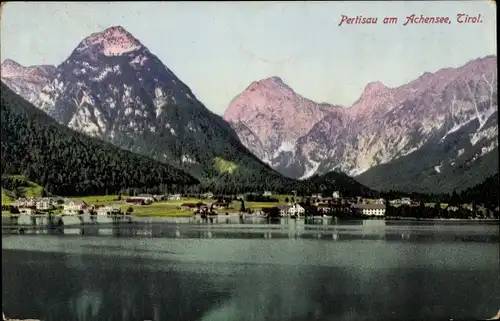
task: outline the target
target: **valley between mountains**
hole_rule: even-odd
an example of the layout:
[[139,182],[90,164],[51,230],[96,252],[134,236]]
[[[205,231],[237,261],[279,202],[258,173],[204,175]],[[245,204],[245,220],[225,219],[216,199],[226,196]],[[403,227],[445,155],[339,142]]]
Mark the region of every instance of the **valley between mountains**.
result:
[[[121,149],[145,156],[153,162],[158,171],[176,173],[179,183],[200,181],[202,188],[226,192],[240,192],[254,190],[348,190],[354,192],[377,190],[396,190],[405,192],[448,193],[476,185],[498,172],[497,56],[488,56],[471,61],[458,68],[444,68],[433,73],[426,72],[416,79],[396,88],[389,88],[377,81],[368,84],[358,100],[351,106],[318,103],[303,97],[277,76],[253,82],[230,102],[222,117],[211,112],[181,80],[153,53],[123,27],[115,26],[84,38],[60,65],[25,67],[8,58],[1,66],[2,82],[15,93],[62,125],[82,134],[104,141]],[[24,171],[20,160],[15,171]],[[2,129],[7,120],[2,115]],[[184,177],[177,170],[187,173]]]

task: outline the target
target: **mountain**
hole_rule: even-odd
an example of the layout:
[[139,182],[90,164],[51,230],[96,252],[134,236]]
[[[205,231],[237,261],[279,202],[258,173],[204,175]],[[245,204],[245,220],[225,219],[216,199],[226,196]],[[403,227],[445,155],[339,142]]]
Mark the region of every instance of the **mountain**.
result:
[[[387,190],[391,189],[406,192],[431,193],[449,193],[455,190],[460,191],[466,188],[480,183],[487,177],[497,172],[499,167],[498,156],[498,145],[491,140],[497,138],[486,138],[473,145],[475,137],[470,138],[470,133],[474,133],[479,125],[479,121],[473,120],[466,126],[450,134],[444,139],[437,142],[433,141],[426,144],[416,151],[388,163],[376,166],[356,177],[359,182],[378,190]],[[496,115],[490,118],[491,127],[496,126]]]
[[233,129],[219,116],[209,111],[183,82],[138,40],[121,26],[115,26],[91,35],[80,42],[68,58],[56,68],[54,79],[41,91],[36,105],[60,123],[80,132],[102,139],[123,148],[175,166],[190,173],[203,182],[202,188],[223,192],[250,190],[287,190],[295,187],[296,181],[282,176],[260,160],[242,145]]
[[61,125],[12,91],[2,83],[1,88],[1,159],[2,175],[22,174],[29,180],[41,185],[50,193],[61,195],[90,195],[119,192],[129,188],[151,189],[156,188],[177,188],[200,183],[195,178],[173,167],[145,157],[136,155],[101,141],[76,132]]
[[284,174],[293,176],[293,173],[288,173],[287,164],[295,158],[295,148],[298,139],[308,133],[315,124],[331,111],[335,107],[325,104],[319,104],[305,98],[296,93],[278,77],[273,77],[254,82],[240,94],[232,100],[224,114],[224,118],[236,131],[241,141],[257,156],[266,163]]
[[[349,108],[326,108],[327,112],[320,121],[307,123],[313,127],[305,134],[298,138],[295,145],[290,147],[288,155],[294,156],[272,164],[274,168],[291,177],[306,178],[312,175],[326,173],[333,170],[343,172],[358,179],[369,187],[381,189],[394,189],[395,185],[407,191],[434,189],[447,192],[459,183],[472,184],[485,178],[489,173],[476,172],[483,161],[485,166],[495,166],[499,159],[489,155],[498,145],[496,55],[474,60],[458,68],[446,68],[433,73],[426,73],[405,85],[395,88],[388,88],[380,82],[373,82],[367,85],[360,98]],[[231,124],[247,147],[253,150],[265,144],[256,133],[262,128],[273,124],[245,123],[242,117],[231,117]],[[255,110],[254,115],[266,110],[258,99],[247,100],[243,110]],[[291,116],[284,119],[287,128],[293,128],[300,123]],[[436,179],[426,179],[417,173],[428,173],[433,169]],[[259,156],[273,153],[271,149],[255,152]],[[232,102],[228,108],[232,115],[238,115]],[[465,177],[476,176],[474,182],[464,181]],[[463,172],[463,178],[451,179],[459,172]],[[406,172],[409,165],[415,174]],[[259,93],[252,92],[252,97],[259,97]],[[400,162],[407,162],[407,166],[403,168]],[[432,161],[428,156],[432,153]],[[459,169],[452,168],[461,165]]]
[[11,89],[33,104],[37,100],[41,89],[53,79],[56,70],[55,66],[49,65],[42,65],[25,67],[10,59],[6,59],[1,65],[1,80]]

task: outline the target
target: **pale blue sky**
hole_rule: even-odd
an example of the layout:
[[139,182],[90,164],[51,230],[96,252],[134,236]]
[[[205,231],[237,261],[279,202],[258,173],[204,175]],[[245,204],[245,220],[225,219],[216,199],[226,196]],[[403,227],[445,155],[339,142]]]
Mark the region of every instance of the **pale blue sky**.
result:
[[[488,1],[398,2],[315,2],[204,2],[61,3],[11,2],[3,5],[1,24],[1,59],[11,58],[24,65],[43,64],[61,64],[84,37],[113,25],[122,25],[162,60],[180,79],[186,83],[206,106],[221,115],[230,101],[253,81],[276,75],[280,77],[300,94],[316,101],[349,106],[357,99],[368,82],[379,80],[391,88],[413,80],[426,71],[434,72],[441,68],[459,66],[472,59],[496,53],[496,12],[494,4]],[[342,14],[350,16],[360,15],[377,17],[396,16],[401,20],[397,25],[385,25],[380,22],[376,25],[338,25]],[[450,16],[452,23],[441,25],[402,25],[403,20],[412,13],[436,16]],[[459,13],[482,16],[482,24],[458,24],[455,17]]]

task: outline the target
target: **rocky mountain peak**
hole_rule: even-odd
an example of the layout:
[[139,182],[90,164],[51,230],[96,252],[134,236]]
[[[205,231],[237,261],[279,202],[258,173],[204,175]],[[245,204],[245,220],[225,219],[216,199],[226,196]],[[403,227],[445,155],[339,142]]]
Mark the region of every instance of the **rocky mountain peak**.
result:
[[37,65],[25,67],[11,59],[5,59],[1,66],[1,80],[10,88],[27,100],[33,103],[37,100],[39,94],[42,88],[52,80],[55,74],[56,69],[55,66],[49,65]]
[[376,95],[384,94],[389,88],[384,85],[381,81],[375,81],[368,83],[363,92],[361,97],[370,97]]
[[6,68],[18,68],[23,66],[21,65],[15,61],[11,59],[8,58],[4,60],[4,61],[1,65]]
[[281,95],[283,91],[294,93],[291,87],[288,86],[280,77],[276,76],[271,77],[267,78],[257,81],[252,82],[250,85],[245,91],[252,92],[260,92],[264,91],[269,92],[275,91],[277,93],[279,92]]
[[333,106],[325,104],[320,104],[305,98],[298,94],[279,77],[275,76],[253,82],[240,94],[234,98],[224,113],[224,119],[241,130],[238,132],[240,140],[246,143],[249,148],[265,162],[272,165],[290,156],[298,138],[306,134],[316,123],[333,110]]
[[125,29],[121,26],[112,26],[100,32],[94,33],[86,38],[77,46],[76,51],[82,53],[101,53],[107,56],[118,56],[142,48],[142,44]]
[[2,78],[5,77],[11,77],[23,72],[24,67],[15,61],[11,59],[5,59],[3,63],[1,65],[1,74]]
[[354,103],[351,108],[348,109],[350,114],[356,117],[362,116],[366,116],[367,114],[381,112],[380,108],[385,105],[392,100],[394,95],[394,91],[386,86],[380,81],[374,81],[369,83],[368,83],[357,102]]
[[55,73],[56,67],[52,65],[44,65],[24,66],[11,59],[5,59],[1,66],[1,77],[4,78],[20,77],[24,77],[28,75],[44,77],[51,77]]

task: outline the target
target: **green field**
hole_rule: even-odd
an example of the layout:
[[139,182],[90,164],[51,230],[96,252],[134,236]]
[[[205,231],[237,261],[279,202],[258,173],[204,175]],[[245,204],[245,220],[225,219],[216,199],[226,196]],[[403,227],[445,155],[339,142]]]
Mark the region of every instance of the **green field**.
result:
[[165,201],[155,202],[151,204],[147,205],[140,205],[128,203],[124,201],[118,203],[122,211],[126,212],[131,206],[133,210],[132,214],[138,216],[190,216],[194,215],[194,212],[189,210],[184,210],[178,209],[182,203],[196,203],[200,201],[199,199],[185,199],[180,201]]
[[215,166],[221,174],[222,173],[233,173],[238,167],[238,165],[236,163],[229,161],[223,159],[219,157],[214,158]]
[[[280,205],[285,205],[285,203],[283,202],[279,203],[273,202],[245,202],[245,207],[248,208],[256,210],[259,210],[263,208],[269,208],[274,207]],[[240,206],[239,201],[236,206],[236,203],[235,205],[239,210]]]
[[95,196],[75,197],[71,197],[72,200],[82,200],[91,205],[98,204],[104,202],[114,202],[118,199],[119,195],[97,195]]
[[[177,217],[194,216],[194,211],[182,210],[175,208],[177,207],[172,207],[168,205],[157,203],[159,204],[155,204],[148,205],[135,205],[131,207],[134,209],[132,215],[139,216],[170,216]],[[128,205],[119,206],[124,213],[130,206]]]
[[12,204],[13,201],[12,200],[6,193],[4,189],[3,188],[1,192],[2,196],[2,200],[1,198],[2,205],[8,205]]
[[[22,187],[21,190],[24,197],[41,197],[43,189],[43,187],[33,182],[27,180],[24,176],[20,175],[12,175],[10,177],[24,181],[26,181],[28,185],[27,187]],[[2,188],[2,204],[4,205],[8,205],[12,203],[14,201],[7,195],[9,191],[8,191]]]
[[[96,195],[98,196],[76,197],[72,197],[73,200],[82,200],[91,205],[114,205],[119,206],[122,211],[126,212],[128,208],[132,207],[133,211],[132,214],[138,216],[192,216],[195,212],[188,210],[183,210],[179,209],[180,205],[184,203],[196,203],[201,202],[209,206],[212,203],[216,201],[212,199],[208,200],[195,198],[185,198],[181,200],[155,202],[149,205],[142,205],[127,203],[125,200],[117,201],[119,195],[106,195],[108,196]],[[245,202],[246,209],[259,210],[265,207],[272,207],[285,204],[284,199],[292,196],[287,195],[283,195],[274,197],[279,198],[282,202]],[[214,210],[219,214],[229,213],[238,213],[240,209],[241,205],[240,201],[233,201],[228,209],[224,208]]]

